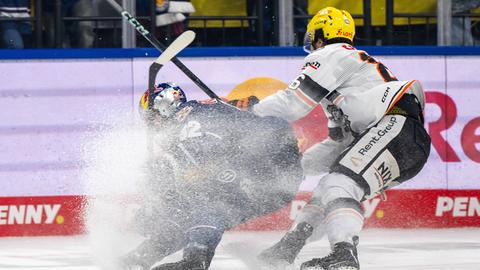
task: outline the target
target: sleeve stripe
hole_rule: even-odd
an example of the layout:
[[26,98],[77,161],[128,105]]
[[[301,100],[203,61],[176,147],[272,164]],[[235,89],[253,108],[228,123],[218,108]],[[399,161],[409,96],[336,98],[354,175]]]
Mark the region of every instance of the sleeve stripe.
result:
[[413,80],[407,83],[403,86],[400,89],[395,95],[396,96],[392,102],[390,103],[388,108],[386,112],[390,111],[390,110],[398,101],[404,94],[408,89],[415,81],[416,80]]
[[327,89],[323,87],[316,82],[309,76],[305,74],[305,78],[301,81],[301,83],[298,88],[302,92],[311,99],[317,103],[318,103],[326,96],[331,92],[327,90]]
[[336,105],[336,100],[340,98],[343,98],[339,92],[335,90],[334,90],[328,94],[325,98]]
[[332,102],[335,106],[339,106],[339,104],[343,101],[345,97],[340,95],[336,97]]
[[315,107],[317,104],[317,103],[306,95],[299,89],[298,89],[294,91],[295,95],[297,96],[305,103],[309,106],[311,107]]

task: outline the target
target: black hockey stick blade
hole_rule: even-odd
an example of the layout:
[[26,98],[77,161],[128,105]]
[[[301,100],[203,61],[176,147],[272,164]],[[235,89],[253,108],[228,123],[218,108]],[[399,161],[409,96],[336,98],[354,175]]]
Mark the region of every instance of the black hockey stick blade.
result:
[[150,110],[153,106],[153,100],[152,100],[154,93],[155,87],[155,83],[156,77],[159,71],[159,70],[164,66],[155,62],[151,64],[149,70],[148,89],[149,94],[148,99],[148,107]]

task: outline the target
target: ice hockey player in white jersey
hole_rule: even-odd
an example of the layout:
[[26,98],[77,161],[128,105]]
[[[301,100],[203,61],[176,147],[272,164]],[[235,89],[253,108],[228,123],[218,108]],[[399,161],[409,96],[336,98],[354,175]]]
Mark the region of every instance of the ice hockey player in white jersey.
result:
[[286,89],[268,97],[252,107],[253,112],[261,116],[276,116],[292,121],[302,118],[318,105],[322,106],[328,118],[329,138],[305,151],[302,163],[307,174],[327,173],[314,191],[313,197],[297,218],[293,227],[278,243],[260,254],[260,259],[273,265],[281,262],[292,263],[306,241],[313,234],[327,233],[333,252],[326,257],[313,259],[302,264],[301,269],[360,269],[357,253],[358,236],[363,226],[364,218],[360,201],[382,194],[384,190],[414,177],[424,167],[430,152],[430,138],[423,126],[424,93],[419,81],[398,81],[386,67],[366,52],[352,47],[355,31],[354,20],[347,11],[329,7],[319,11],[308,24],[304,47],[311,53],[306,58],[301,74]]

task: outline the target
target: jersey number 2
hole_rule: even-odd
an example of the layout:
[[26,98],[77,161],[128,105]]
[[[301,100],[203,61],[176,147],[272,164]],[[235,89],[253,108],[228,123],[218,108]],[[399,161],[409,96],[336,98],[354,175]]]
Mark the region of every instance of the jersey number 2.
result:
[[396,81],[398,80],[385,65],[378,61],[373,57],[369,55],[366,52],[362,51],[358,53],[362,61],[365,61],[372,64],[375,64],[380,75],[383,79],[385,82]]
[[189,121],[182,129],[180,133],[180,140],[183,141],[189,138],[197,137],[202,136],[202,135],[201,131],[200,133],[201,125],[199,122],[195,121]]

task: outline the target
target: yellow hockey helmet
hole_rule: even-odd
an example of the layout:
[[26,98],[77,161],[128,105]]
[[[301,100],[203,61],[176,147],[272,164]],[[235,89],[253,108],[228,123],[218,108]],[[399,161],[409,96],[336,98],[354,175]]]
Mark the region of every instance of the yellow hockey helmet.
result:
[[353,39],[355,34],[355,26],[354,21],[350,13],[344,10],[340,10],[332,7],[326,7],[318,12],[311,20],[307,26],[306,36],[304,41],[305,49],[309,51],[312,50],[311,46],[319,40],[321,40],[328,44],[331,40],[340,38],[349,41],[349,43],[353,43]]

